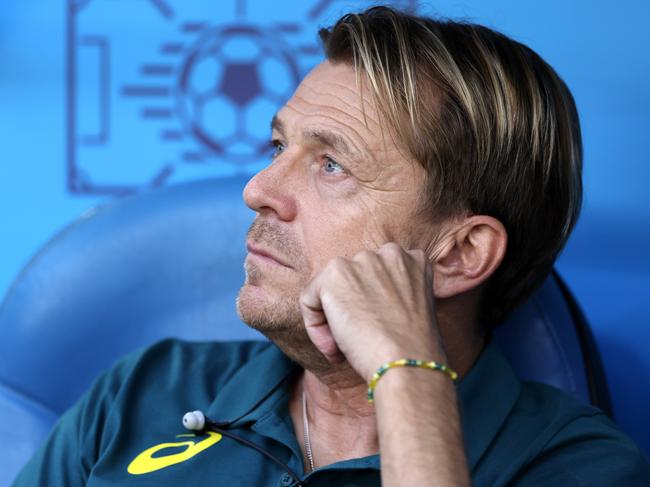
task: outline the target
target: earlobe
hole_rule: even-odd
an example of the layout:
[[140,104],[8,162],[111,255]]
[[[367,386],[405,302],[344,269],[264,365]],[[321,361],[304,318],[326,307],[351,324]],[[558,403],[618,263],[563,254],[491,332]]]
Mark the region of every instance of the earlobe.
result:
[[490,277],[502,262],[507,246],[507,234],[505,228],[501,222],[495,218],[484,215],[475,215],[467,218],[457,227],[447,245],[439,254],[433,265],[434,281],[433,285],[435,297],[440,299],[449,298],[469,291],[479,286]]

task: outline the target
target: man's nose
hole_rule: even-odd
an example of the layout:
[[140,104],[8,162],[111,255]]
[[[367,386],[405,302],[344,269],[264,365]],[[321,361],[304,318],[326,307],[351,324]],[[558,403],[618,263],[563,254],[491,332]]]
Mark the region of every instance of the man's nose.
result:
[[292,188],[292,179],[288,173],[276,162],[258,173],[248,182],[243,192],[243,198],[247,206],[253,210],[261,214],[270,214],[274,213],[281,220],[286,221],[290,221],[295,218],[297,211],[294,188]]

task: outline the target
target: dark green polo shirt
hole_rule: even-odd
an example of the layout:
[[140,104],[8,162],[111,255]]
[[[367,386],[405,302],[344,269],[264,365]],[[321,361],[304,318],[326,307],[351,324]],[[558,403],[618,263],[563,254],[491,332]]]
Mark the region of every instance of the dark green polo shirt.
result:
[[[187,410],[201,409],[213,420],[234,422],[231,431],[260,445],[301,475],[305,486],[380,486],[379,456],[352,459],[324,467],[306,475],[288,411],[289,386],[299,369],[272,344],[264,342],[196,343],[167,340],[126,358],[101,378],[79,402],[61,418],[49,438],[17,478],[16,486],[246,486],[264,487],[293,485],[290,477],[276,464],[255,450],[232,439],[213,433],[201,436],[188,435],[180,421]],[[482,353],[472,369],[457,386],[463,422],[465,444],[474,486],[650,486],[650,466],[640,450],[599,410],[579,403],[567,394],[541,384],[520,382],[496,345],[491,342]]]

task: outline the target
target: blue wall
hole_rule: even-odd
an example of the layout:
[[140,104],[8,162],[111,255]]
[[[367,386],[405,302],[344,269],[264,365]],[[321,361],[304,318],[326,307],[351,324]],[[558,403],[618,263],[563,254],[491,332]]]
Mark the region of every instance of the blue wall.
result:
[[[130,191],[207,176],[254,172],[266,163],[264,142],[269,115],[290,93],[297,79],[319,60],[314,34],[317,26],[330,23],[340,12],[368,4],[348,1],[178,0],[51,0],[47,2],[2,2],[0,19],[0,297],[32,254],[58,229],[90,207]],[[617,2],[583,0],[531,2],[500,0],[451,1],[421,2],[420,12],[464,18],[489,25],[531,46],[555,67],[573,91],[582,117],[584,139],[586,200],[582,218],[558,266],[586,310],[603,353],[620,424],[650,453],[650,424],[646,413],[650,400],[650,342],[648,296],[650,289],[650,199],[646,188],[650,173],[647,141],[650,130],[650,36],[647,26],[650,4],[642,0]],[[409,8],[412,2],[403,1],[396,4]]]

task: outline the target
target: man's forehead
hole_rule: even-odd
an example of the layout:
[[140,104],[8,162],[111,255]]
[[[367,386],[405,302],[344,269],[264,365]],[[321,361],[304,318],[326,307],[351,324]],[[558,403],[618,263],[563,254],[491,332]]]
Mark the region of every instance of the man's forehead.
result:
[[349,103],[359,106],[361,106],[362,95],[365,102],[372,104],[371,108],[374,108],[374,102],[371,98],[367,89],[361,79],[357,74],[353,66],[346,63],[333,63],[329,61],[323,61],[312,69],[303,80],[296,91],[298,92],[305,88],[313,88],[318,87],[324,90],[333,92]]
[[[373,98],[362,79],[359,83],[353,66],[343,63],[332,63],[328,61],[324,61],[311,70],[298,87],[292,97],[287,103],[286,107],[293,109],[302,115],[321,115],[345,125],[350,125],[368,143],[377,137],[381,137],[381,128],[378,122],[378,112]],[[280,118],[284,118],[283,110],[279,111]]]
[[379,178],[390,178],[407,166],[416,167],[405,149],[397,144],[389,128],[384,124],[380,124],[381,117],[378,113],[374,99],[362,77],[359,83],[353,66],[342,63],[336,64],[326,61],[314,68],[305,78],[292,97],[273,119],[272,128],[282,137],[299,136],[302,141],[316,141],[323,145],[335,148],[339,154],[352,154],[351,158],[342,160],[359,180],[379,184]]

